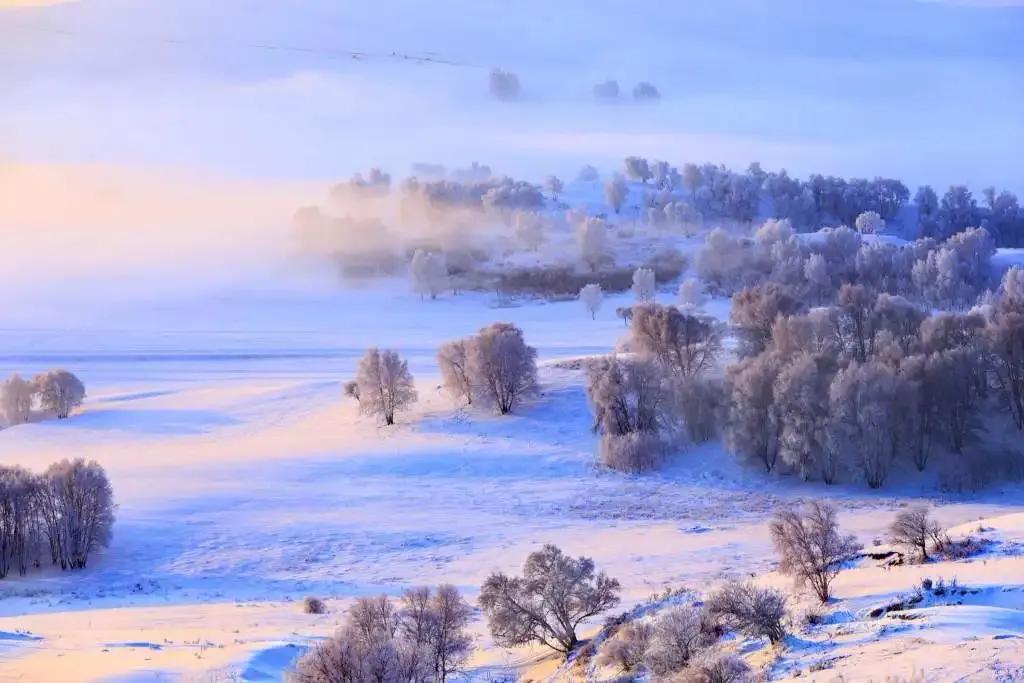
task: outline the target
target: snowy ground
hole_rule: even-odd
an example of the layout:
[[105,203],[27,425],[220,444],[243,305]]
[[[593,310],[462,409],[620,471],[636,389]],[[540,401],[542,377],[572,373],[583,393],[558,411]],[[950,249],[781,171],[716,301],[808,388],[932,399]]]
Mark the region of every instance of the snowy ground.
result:
[[[681,453],[665,471],[637,478],[598,471],[581,375],[558,361],[612,350],[624,331],[610,299],[593,322],[577,301],[496,308],[492,295],[468,294],[422,303],[399,282],[371,289],[265,296],[256,304],[228,296],[199,310],[187,303],[162,308],[151,323],[128,331],[10,331],[0,354],[0,374],[64,365],[81,374],[91,393],[83,410],[66,421],[47,421],[0,431],[0,460],[39,469],[61,456],[96,458],[108,469],[119,505],[114,543],[82,573],[41,572],[0,581],[0,677],[64,677],[115,680],[175,678],[274,680],[308,639],[331,633],[348,597],[449,580],[472,596],[489,570],[514,570],[530,550],[551,541],[574,554],[588,554],[623,583],[627,606],[667,587],[704,587],[718,578],[770,572],[772,559],[764,522],[778,503],[820,497],[826,490],[739,466],[715,444]],[[456,408],[439,389],[433,356],[439,344],[495,320],[515,321],[540,352],[543,395],[506,419]],[[863,660],[894,663],[891,671],[912,676],[911,660],[895,659],[891,649],[913,637],[947,646],[972,634],[992,657],[1021,643],[994,637],[1024,635],[1019,596],[1005,601],[994,587],[991,598],[963,611],[938,607],[929,630],[881,638],[877,629],[835,637],[843,664],[855,673]],[[383,429],[341,399],[340,385],[364,348],[374,342],[394,346],[409,359],[421,400],[393,429]],[[827,490],[844,508],[843,523],[869,545],[907,500],[930,495],[926,486],[907,483],[875,494],[854,485]],[[1021,517],[999,518],[1020,509],[1021,492],[1008,489],[966,499],[937,499],[942,522],[997,527],[1009,542],[1024,543]],[[839,590],[851,613],[916,584],[917,568],[896,569],[877,580],[878,568],[845,574]],[[1002,557],[929,572],[959,577],[964,584],[1019,585],[1020,557]],[[478,621],[480,676],[502,668],[532,666],[536,653],[492,649]],[[328,597],[332,613],[317,617],[301,614],[297,601],[308,594]],[[777,675],[794,671],[821,648],[808,646],[806,656],[797,647]],[[955,658],[943,666],[985,665],[980,659]],[[912,659],[927,669],[935,658]]]

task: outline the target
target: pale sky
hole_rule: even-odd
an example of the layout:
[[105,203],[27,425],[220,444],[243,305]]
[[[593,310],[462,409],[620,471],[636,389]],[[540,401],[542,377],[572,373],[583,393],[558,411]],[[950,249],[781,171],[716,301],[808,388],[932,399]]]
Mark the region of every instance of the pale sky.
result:
[[[273,178],[336,178],[375,164],[402,175],[415,160],[460,165],[476,160],[515,174],[570,173],[586,162],[610,168],[628,153],[682,161],[715,161],[743,169],[752,160],[804,176],[811,172],[902,177],[908,185],[964,182],[977,189],[992,184],[1024,192],[1024,5],[1003,0],[952,3],[909,0],[727,0],[713,3],[603,0],[431,1],[88,0],[55,4],[0,1],[0,161],[93,163],[194,168],[234,176]],[[615,77],[627,93],[638,80],[657,84],[664,98],[653,106],[597,104],[589,93],[594,83]],[[524,85],[524,101],[506,105],[488,98],[485,79],[491,66],[516,72]],[[411,62],[401,55],[430,56],[453,64]]]

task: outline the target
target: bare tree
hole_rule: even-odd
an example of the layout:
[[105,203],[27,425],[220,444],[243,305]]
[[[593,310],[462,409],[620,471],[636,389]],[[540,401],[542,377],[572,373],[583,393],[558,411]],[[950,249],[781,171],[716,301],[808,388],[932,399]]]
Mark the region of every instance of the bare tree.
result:
[[633,306],[632,325],[632,336],[640,351],[653,357],[670,369],[684,377],[699,375],[713,366],[721,350],[722,328],[713,318],[681,312],[674,307],[655,304]]
[[443,343],[437,355],[437,359],[441,373],[444,386],[453,397],[466,401],[467,405],[471,405],[473,397],[473,385],[469,361],[468,347],[470,343],[466,338]]
[[918,552],[922,561],[929,561],[928,548],[929,542],[933,542],[941,537],[942,529],[931,516],[927,506],[915,506],[899,512],[889,528],[889,538],[892,543],[906,548],[912,552]]
[[760,587],[748,582],[729,582],[709,596],[705,603],[705,610],[724,627],[751,637],[767,637],[772,644],[780,642],[785,636],[783,621],[786,615],[786,605],[784,595],[773,589]]
[[412,376],[408,369],[407,362],[401,359],[394,350],[380,350],[374,347],[367,350],[358,367],[356,381],[358,387],[360,410],[366,414],[380,416],[386,425],[394,425],[396,411],[403,409],[417,400]]
[[72,372],[60,369],[46,371],[33,378],[33,385],[42,407],[53,411],[58,419],[67,418],[73,409],[81,405],[85,397],[85,386]]
[[809,584],[817,597],[824,604],[831,597],[831,584],[841,569],[842,563],[852,558],[862,548],[853,535],[840,535],[836,509],[829,504],[815,501],[808,504],[803,510],[783,509],[776,513],[770,525],[771,539],[780,559],[780,572],[793,576],[798,585]]
[[34,394],[34,388],[32,383],[23,379],[17,374],[13,374],[0,385],[0,405],[7,423],[12,426],[28,422],[30,417]]
[[587,557],[570,558],[557,547],[549,544],[528,556],[520,578],[494,572],[483,584],[479,600],[495,642],[502,647],[512,647],[537,642],[565,655],[571,653],[579,643],[576,630],[582,622],[618,604],[620,586],[618,581],[596,571],[593,561]]
[[522,398],[535,392],[537,387],[536,350],[525,343],[522,330],[509,323],[493,323],[467,340],[467,353],[469,372],[472,381],[474,397],[493,406],[503,415],[509,413]]

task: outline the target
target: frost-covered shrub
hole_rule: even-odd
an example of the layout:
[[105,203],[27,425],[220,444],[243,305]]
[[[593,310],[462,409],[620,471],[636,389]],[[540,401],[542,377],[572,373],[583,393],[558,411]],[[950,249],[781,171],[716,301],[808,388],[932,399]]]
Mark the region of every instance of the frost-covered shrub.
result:
[[770,588],[763,588],[748,582],[734,582],[726,584],[711,594],[706,601],[704,607],[708,614],[724,628],[741,633],[749,637],[767,637],[772,644],[780,642],[785,636],[784,620],[786,616],[786,602],[782,593]]
[[312,596],[306,596],[302,602],[302,611],[307,614],[311,614],[318,615],[326,613],[327,609],[325,603],[319,598]]
[[85,397],[85,385],[72,373],[64,369],[47,370],[34,377],[32,382],[35,393],[42,408],[53,411],[58,419],[67,418],[73,409],[81,405]]
[[710,650],[698,654],[687,668],[682,673],[682,679],[688,683],[744,683],[755,680],[749,666],[736,654],[719,650]]
[[579,291],[579,299],[586,309],[591,315],[593,320],[596,318],[596,314],[600,307],[603,300],[603,292],[599,283],[588,283]]
[[864,235],[868,235],[879,234],[885,230],[885,221],[876,211],[866,211],[857,216],[855,223],[857,231]]
[[500,100],[508,101],[518,99],[521,92],[521,87],[519,79],[517,75],[513,73],[504,71],[496,68],[490,72],[488,81],[490,94]]
[[32,383],[22,378],[17,374],[13,374],[0,385],[0,406],[7,424],[11,426],[25,423],[30,419],[35,390]]
[[655,434],[639,432],[624,434],[604,434],[599,443],[599,462],[603,467],[630,474],[637,474],[657,469],[664,461],[667,445],[661,437]]
[[780,572],[792,576],[798,585],[809,585],[822,603],[827,602],[831,595],[831,584],[841,569],[843,563],[857,554],[862,548],[853,535],[840,535],[836,509],[830,504],[813,501],[802,510],[784,509],[776,513],[770,524],[770,531],[773,545],[780,559]]
[[654,621],[651,636],[643,661],[647,669],[657,677],[661,678],[682,670],[699,653],[710,646],[718,639],[710,621],[702,608],[691,605],[680,605],[668,609]]
[[618,581],[596,570],[593,560],[586,557],[570,558],[557,547],[550,544],[527,556],[521,576],[509,576],[502,573],[491,574],[481,588],[479,602],[486,618],[491,635],[500,647],[512,647],[537,642],[567,656],[575,649],[579,641],[576,631],[582,622],[618,604],[620,586]]
[[391,350],[380,350],[374,347],[367,350],[359,364],[355,381],[357,385],[360,409],[364,414],[378,416],[383,420],[385,425],[393,425],[396,412],[405,408],[417,400],[413,379],[406,361],[400,358],[396,352]]
[[494,323],[465,340],[468,371],[472,386],[472,396],[483,404],[492,406],[502,415],[509,413],[526,396],[533,394],[537,387],[536,350],[525,343],[522,330],[509,323]]
[[597,664],[601,666],[613,666],[623,673],[629,673],[634,671],[642,664],[649,645],[653,629],[649,623],[633,621],[624,624],[618,628],[612,636],[601,643],[596,660]]

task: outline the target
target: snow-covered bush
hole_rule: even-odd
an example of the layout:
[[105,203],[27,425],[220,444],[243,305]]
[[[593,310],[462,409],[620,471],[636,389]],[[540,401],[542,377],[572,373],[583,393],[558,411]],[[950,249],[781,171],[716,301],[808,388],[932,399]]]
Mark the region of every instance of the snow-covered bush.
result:
[[786,602],[782,593],[770,588],[763,588],[748,582],[738,582],[734,581],[726,584],[711,594],[705,602],[704,608],[710,616],[725,628],[750,637],[767,637],[772,644],[781,642],[785,635],[784,620],[786,616]]
[[725,397],[721,379],[692,375],[677,381],[675,385],[676,408],[685,428],[687,436],[691,442],[700,443],[709,441],[719,432]]
[[857,216],[855,223],[856,230],[863,235],[872,235],[882,233],[885,229],[885,221],[876,211],[866,211]]
[[507,101],[518,99],[520,97],[521,87],[519,79],[517,75],[513,73],[504,71],[496,68],[489,73],[489,78],[488,82],[491,95],[500,100]]
[[831,584],[841,569],[843,563],[857,554],[862,548],[853,535],[840,535],[836,509],[831,504],[812,501],[802,510],[789,508],[778,511],[771,520],[770,531],[773,545],[780,560],[779,569],[784,574],[792,576],[798,585],[809,585],[822,604],[831,597]]
[[313,596],[306,596],[302,602],[302,612],[308,614],[320,615],[326,613],[327,609],[325,603],[320,598]]
[[682,673],[682,679],[688,683],[745,683],[755,679],[748,665],[737,654],[720,650],[708,650],[698,654],[691,663]]
[[625,434],[603,434],[599,443],[598,463],[604,467],[629,474],[637,474],[658,469],[663,463],[668,446],[665,440],[657,434],[644,432],[633,432]]
[[72,373],[64,369],[47,370],[34,377],[32,383],[40,404],[42,408],[53,411],[58,419],[67,418],[73,409],[81,405],[85,397],[85,385]]
[[11,426],[29,422],[35,391],[33,384],[14,373],[0,385],[0,406],[7,424]]
[[549,544],[528,556],[524,564],[522,576],[509,576],[500,572],[491,574],[481,588],[479,600],[494,640],[500,647],[513,647],[536,642],[567,656],[575,649],[579,641],[576,631],[582,622],[618,604],[620,586],[618,581],[596,570],[592,559],[585,557],[573,558],[565,555],[558,547]]
[[586,309],[591,315],[593,320],[596,318],[596,314],[600,307],[603,301],[603,292],[599,283],[589,283],[582,288],[579,293],[579,299]]
[[536,350],[525,343],[522,330],[509,323],[494,323],[465,340],[468,371],[472,386],[472,396],[483,404],[492,406],[502,415],[509,413],[526,396],[533,394],[537,387]]
[[680,605],[668,609],[654,621],[651,635],[643,661],[646,668],[660,680],[682,670],[703,650],[713,645],[717,638],[710,620],[701,607],[690,605]]
[[920,561],[929,561],[928,548],[930,544],[940,543],[943,535],[943,529],[931,516],[929,509],[924,506],[915,506],[899,512],[891,524],[888,531],[890,541],[895,545],[905,547],[911,554],[918,553]]
[[360,409],[364,414],[378,416],[383,420],[385,425],[393,425],[396,412],[405,408],[416,401],[417,396],[413,381],[406,361],[400,358],[396,352],[391,350],[380,350],[374,347],[367,350],[360,362],[357,371],[356,381],[358,389]]
[[653,627],[646,622],[630,621],[620,626],[613,635],[602,642],[598,651],[596,661],[601,666],[614,666],[621,672],[627,674],[636,670],[640,667],[648,648],[653,631]]

